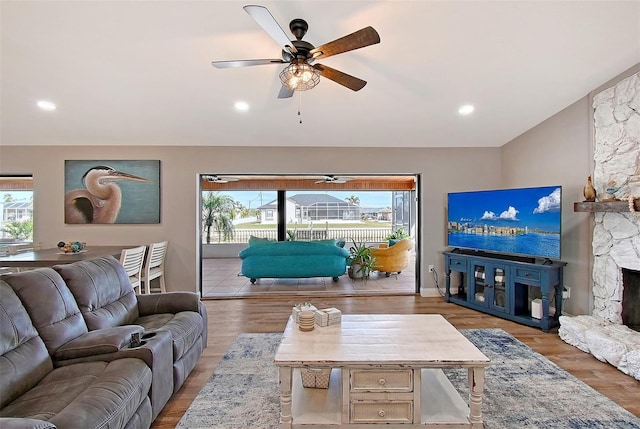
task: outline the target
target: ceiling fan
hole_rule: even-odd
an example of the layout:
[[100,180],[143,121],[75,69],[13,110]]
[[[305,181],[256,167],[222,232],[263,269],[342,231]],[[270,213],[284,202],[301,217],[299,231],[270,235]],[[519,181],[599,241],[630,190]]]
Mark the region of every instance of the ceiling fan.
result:
[[314,183],[318,184],[325,183],[336,184],[340,184],[345,183],[354,179],[355,178],[349,177],[337,177],[333,175],[325,175],[322,180],[317,181]]
[[288,98],[292,96],[294,91],[303,91],[315,87],[319,82],[321,76],[355,91],[362,89],[368,82],[321,64],[310,65],[315,60],[376,44],[380,42],[380,38],[376,30],[369,26],[338,39],[316,47],[302,39],[308,30],[308,23],[302,19],[295,19],[290,22],[289,27],[296,39],[291,41],[266,7],[255,5],[248,5],[243,8],[282,48],[282,59],[265,59],[218,61],[213,61],[212,65],[217,68],[229,68],[273,64],[288,64],[280,74],[282,86],[277,98]]
[[239,181],[239,179],[234,177],[226,177],[214,175],[205,175],[204,174],[203,179],[210,183],[225,183]]

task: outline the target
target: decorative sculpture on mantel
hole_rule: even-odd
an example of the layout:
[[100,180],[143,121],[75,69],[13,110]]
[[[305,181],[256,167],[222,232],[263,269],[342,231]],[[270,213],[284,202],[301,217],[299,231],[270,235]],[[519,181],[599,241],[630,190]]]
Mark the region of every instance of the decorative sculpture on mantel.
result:
[[592,177],[588,175],[587,182],[587,183],[584,188],[583,193],[583,194],[585,198],[584,202],[592,202],[596,201],[596,191],[594,187],[593,188]]

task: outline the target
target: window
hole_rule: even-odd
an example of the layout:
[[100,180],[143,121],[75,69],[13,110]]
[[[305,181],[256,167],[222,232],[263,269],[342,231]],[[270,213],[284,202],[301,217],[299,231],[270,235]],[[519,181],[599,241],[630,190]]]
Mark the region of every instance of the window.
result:
[[0,241],[6,242],[19,241],[33,242],[33,185],[31,176],[0,176]]

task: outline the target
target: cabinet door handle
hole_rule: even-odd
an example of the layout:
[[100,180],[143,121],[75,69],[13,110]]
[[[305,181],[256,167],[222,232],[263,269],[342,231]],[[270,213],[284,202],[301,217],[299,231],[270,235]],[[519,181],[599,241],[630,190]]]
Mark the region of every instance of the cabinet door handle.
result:
[[386,384],[386,380],[384,378],[380,378],[382,379],[379,379],[379,383],[382,387],[383,386]]
[[381,408],[378,412],[379,417],[385,417],[385,413],[386,414],[384,410],[382,409]]

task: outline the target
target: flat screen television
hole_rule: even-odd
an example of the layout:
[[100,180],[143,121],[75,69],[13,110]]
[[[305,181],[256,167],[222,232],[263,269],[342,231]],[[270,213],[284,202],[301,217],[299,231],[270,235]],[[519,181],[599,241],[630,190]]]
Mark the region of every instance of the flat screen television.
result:
[[560,259],[561,247],[561,186],[540,187],[448,193],[448,246],[455,248],[547,259]]

